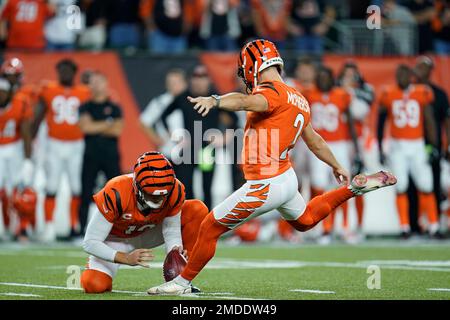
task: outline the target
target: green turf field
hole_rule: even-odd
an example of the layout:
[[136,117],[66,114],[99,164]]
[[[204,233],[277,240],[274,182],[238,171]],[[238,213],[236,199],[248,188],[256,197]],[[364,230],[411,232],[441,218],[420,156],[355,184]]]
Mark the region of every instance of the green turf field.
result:
[[[294,247],[281,245],[265,246],[220,246],[216,256],[207,268],[196,279],[195,284],[203,290],[203,294],[181,297],[187,299],[445,299],[450,300],[450,243],[402,244],[391,242],[369,243],[357,246],[335,245],[324,247],[312,245]],[[155,250],[157,258],[151,269],[135,268],[122,268],[114,281],[114,292],[100,295],[86,295],[80,289],[67,289],[68,271],[74,272],[69,280],[76,279],[76,272],[85,265],[87,256],[79,248],[72,246],[25,246],[2,244],[0,248],[0,299],[170,299],[171,297],[149,297],[144,294],[148,287],[161,283],[162,279],[161,262],[163,258],[162,250]],[[367,283],[370,275],[367,267],[372,265],[378,266],[380,270],[380,289],[368,289]],[[369,281],[372,285],[377,284],[373,281]]]

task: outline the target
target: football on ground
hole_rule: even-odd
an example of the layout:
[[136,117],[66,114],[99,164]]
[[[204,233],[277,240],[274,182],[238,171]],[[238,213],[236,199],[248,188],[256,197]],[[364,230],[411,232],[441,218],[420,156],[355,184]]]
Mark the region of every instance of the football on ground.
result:
[[351,246],[338,244],[328,246],[306,245],[297,246],[280,244],[266,245],[247,245],[231,246],[219,243],[217,254],[193,283],[201,289],[202,293],[174,297],[166,296],[147,296],[146,291],[149,287],[160,284],[163,280],[162,269],[166,257],[162,248],[154,250],[156,258],[150,264],[150,268],[132,267],[122,267],[113,282],[113,292],[93,295],[85,294],[79,289],[77,281],[87,261],[87,255],[78,247],[0,244],[0,299],[221,299],[423,299],[450,299],[450,242],[401,243],[386,241],[369,241],[364,244]]
[[166,282],[173,280],[176,277],[182,272],[187,263],[186,259],[180,253],[177,249],[172,249],[167,255],[164,262],[163,267],[163,275]]

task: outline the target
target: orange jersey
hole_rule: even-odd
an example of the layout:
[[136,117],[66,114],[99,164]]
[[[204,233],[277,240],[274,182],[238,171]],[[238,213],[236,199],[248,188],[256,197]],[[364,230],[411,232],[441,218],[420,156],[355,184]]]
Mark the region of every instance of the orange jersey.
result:
[[38,103],[39,99],[40,90],[39,90],[38,86],[31,84],[25,84],[27,85],[23,85],[15,92],[18,93],[23,94],[27,96],[30,102],[32,108]]
[[387,108],[390,127],[392,137],[398,139],[419,139],[424,137],[424,108],[434,101],[434,97],[433,93],[429,86],[416,84],[418,85],[410,85],[407,90],[402,90],[396,85],[387,87],[382,91],[380,99],[380,104],[386,108]]
[[180,181],[176,179],[174,188],[162,208],[158,209],[152,210],[146,215],[142,214],[138,209],[137,202],[133,186],[133,174],[126,174],[114,178],[108,181],[104,188],[93,196],[94,201],[102,214],[113,226],[110,234],[123,238],[130,238],[138,236],[147,229],[161,223],[165,217],[173,216],[180,212],[185,200],[185,193],[184,186]]
[[42,49],[45,47],[46,43],[44,36],[44,26],[46,19],[50,17],[52,13],[47,1],[41,0],[8,0],[0,17],[9,23],[7,43],[8,48]]
[[315,85],[312,85],[306,86],[302,84],[297,80],[296,79],[292,79],[292,86],[304,96],[307,97],[310,93],[311,92],[315,90]]
[[78,140],[83,138],[83,134],[78,125],[79,116],[78,111],[80,105],[87,101],[90,97],[90,90],[85,85],[75,85],[71,87],[65,87],[57,83],[51,83],[42,88],[41,96],[46,108],[46,119],[48,127],[48,133],[50,137],[61,140]]
[[246,180],[253,180],[264,179],[279,175],[289,169],[291,165],[288,154],[288,151],[293,148],[304,128],[310,122],[310,112],[308,104],[305,98],[295,89],[281,82],[275,81],[271,82],[263,82],[253,90],[252,95],[261,94],[266,98],[269,107],[267,111],[263,112],[248,112],[245,128],[243,155],[243,169]]
[[32,116],[32,109],[29,102],[28,97],[20,93],[16,93],[13,97],[10,103],[4,108],[0,108],[0,145],[11,143],[17,141],[21,138],[20,128],[21,124],[24,120],[31,120]]
[[326,93],[321,92],[317,89],[311,91],[307,93],[307,98],[311,108],[311,122],[314,129],[327,141],[341,141],[350,139],[349,127],[344,113],[349,109],[351,97],[345,90],[337,87],[335,87],[330,92]]
[[286,22],[289,18],[292,6],[292,1],[290,0],[271,1],[251,0],[251,4],[256,13],[260,20],[260,32],[259,36],[272,39],[278,41],[285,40],[287,35],[287,26]]

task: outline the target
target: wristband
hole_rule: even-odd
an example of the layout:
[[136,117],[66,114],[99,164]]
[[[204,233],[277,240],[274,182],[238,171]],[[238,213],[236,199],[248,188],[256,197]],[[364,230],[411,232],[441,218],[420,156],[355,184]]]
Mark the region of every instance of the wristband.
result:
[[215,108],[219,108],[220,104],[221,97],[218,95],[215,94],[210,96],[214,99],[215,99],[215,104],[214,106]]

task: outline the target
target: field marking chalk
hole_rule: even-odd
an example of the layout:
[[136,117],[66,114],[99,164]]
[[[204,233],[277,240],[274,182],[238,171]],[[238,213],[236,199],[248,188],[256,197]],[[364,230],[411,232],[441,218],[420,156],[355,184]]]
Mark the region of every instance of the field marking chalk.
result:
[[21,293],[5,292],[0,292],[0,295],[8,296],[12,296],[27,297],[42,297],[41,295],[31,294]]
[[450,292],[450,288],[429,288],[426,290],[433,291],[437,291],[446,292]]
[[290,292],[299,292],[306,293],[323,294],[335,294],[335,292],[333,291],[323,291],[319,290],[301,289],[291,289]]

